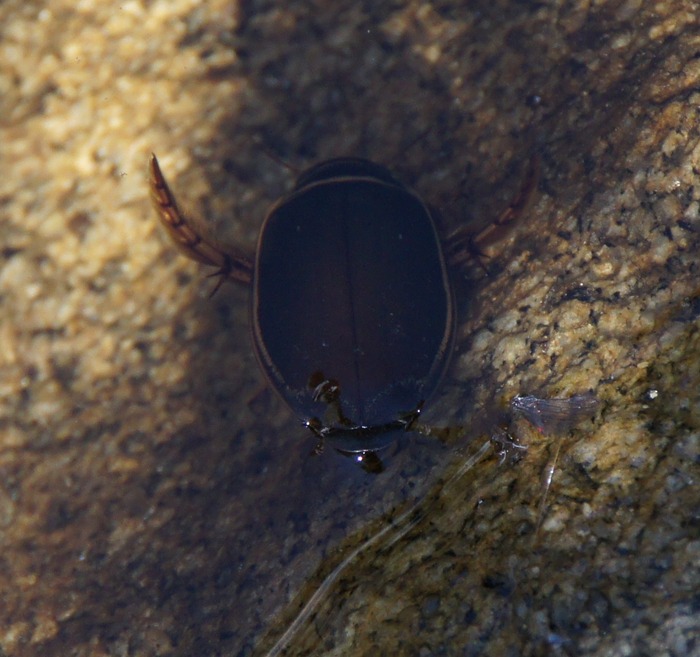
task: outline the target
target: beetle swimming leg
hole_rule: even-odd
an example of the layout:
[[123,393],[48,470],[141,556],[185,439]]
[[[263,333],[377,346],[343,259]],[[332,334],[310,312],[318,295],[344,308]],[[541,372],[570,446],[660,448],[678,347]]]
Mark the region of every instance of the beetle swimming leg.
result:
[[536,153],[530,159],[525,177],[518,193],[504,211],[493,221],[476,233],[472,232],[468,226],[463,226],[455,230],[448,238],[446,242],[446,257],[451,266],[462,266],[471,257],[484,257],[483,249],[503,238],[514,221],[525,212],[532,198],[540,176],[540,156]]
[[250,283],[252,276],[252,261],[241,251],[232,252],[229,246],[225,251],[201,235],[190,220],[180,211],[176,199],[162,173],[155,154],[151,154],[149,161],[149,179],[151,198],[161,223],[179,250],[185,255],[194,260],[209,266],[217,267],[217,271],[211,275],[220,277],[211,295],[216,292],[224,280],[229,278],[244,283]]

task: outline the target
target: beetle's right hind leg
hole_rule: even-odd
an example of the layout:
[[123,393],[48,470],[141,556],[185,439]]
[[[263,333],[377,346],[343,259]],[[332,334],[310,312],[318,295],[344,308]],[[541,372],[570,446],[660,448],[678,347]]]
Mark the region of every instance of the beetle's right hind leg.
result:
[[211,294],[216,292],[225,279],[231,279],[244,283],[251,283],[253,266],[250,258],[241,251],[228,249],[224,250],[200,234],[189,219],[180,210],[176,200],[162,173],[156,156],[152,153],[149,160],[149,179],[151,198],[160,221],[179,250],[185,255],[194,260],[209,266],[217,267],[217,271],[211,275],[219,278]]
[[479,260],[483,268],[486,269],[482,261],[485,256],[485,248],[502,239],[506,235],[517,218],[526,212],[539,182],[541,165],[539,155],[535,154],[530,159],[524,179],[516,196],[498,218],[479,231],[474,233],[467,227],[461,227],[454,231],[447,239],[445,253],[447,259],[451,266],[460,267],[470,258]]

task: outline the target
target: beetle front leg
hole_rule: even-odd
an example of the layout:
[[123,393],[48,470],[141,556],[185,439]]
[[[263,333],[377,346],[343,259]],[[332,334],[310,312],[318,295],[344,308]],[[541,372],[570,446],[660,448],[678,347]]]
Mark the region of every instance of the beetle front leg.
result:
[[151,197],[160,221],[179,250],[185,255],[194,260],[209,266],[217,267],[217,271],[211,275],[220,277],[211,295],[216,292],[224,280],[229,278],[246,284],[251,282],[253,266],[251,259],[240,250],[232,251],[228,246],[226,252],[212,241],[207,239],[195,228],[194,223],[181,212],[174,196],[163,175],[155,155],[151,154],[149,161],[149,178]]

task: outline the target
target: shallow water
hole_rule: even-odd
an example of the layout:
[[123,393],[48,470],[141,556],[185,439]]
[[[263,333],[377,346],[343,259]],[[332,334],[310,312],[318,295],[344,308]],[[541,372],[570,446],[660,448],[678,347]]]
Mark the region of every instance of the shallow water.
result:
[[[195,7],[189,2],[99,4],[5,0],[0,9],[0,209],[3,236],[0,267],[0,571],[0,650],[6,655],[265,655],[319,590],[315,611],[287,639],[287,654],[529,655],[692,654],[696,647],[698,437],[700,430],[698,319],[700,230],[697,25],[695,2],[511,3],[361,5],[343,2],[272,6],[216,0]],[[457,281],[461,302],[456,357],[425,421],[469,427],[455,445],[412,436],[389,451],[385,474],[372,478],[331,450],[312,458],[313,440],[265,388],[249,345],[246,292],[232,287],[209,301],[205,273],[179,258],[158,228],[147,198],[146,161],[155,150],[174,187],[224,240],[253,246],[267,207],[292,185],[293,176],[265,153],[301,166],[346,153],[381,161],[441,211],[446,232],[470,221],[483,227],[509,205],[535,152],[542,158],[541,176],[533,204],[500,244]],[[455,479],[515,395],[565,397],[589,391],[601,402],[597,415],[563,434],[541,434],[521,420],[509,429],[529,448],[519,461],[502,463],[494,450]]]

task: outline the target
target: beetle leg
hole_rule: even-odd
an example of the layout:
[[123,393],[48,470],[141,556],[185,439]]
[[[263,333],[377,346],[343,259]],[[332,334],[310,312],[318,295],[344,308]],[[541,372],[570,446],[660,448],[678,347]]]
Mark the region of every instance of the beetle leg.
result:
[[229,278],[243,283],[251,282],[253,265],[249,257],[239,250],[232,252],[228,246],[226,252],[212,241],[207,239],[196,229],[192,220],[188,218],[180,211],[176,199],[162,173],[155,154],[151,154],[149,161],[149,178],[151,197],[160,221],[179,250],[185,255],[194,260],[217,269],[211,276],[219,278],[211,294],[213,295],[224,281]]
[[446,242],[446,258],[451,266],[461,266],[471,257],[477,257],[484,268],[485,268],[481,259],[487,257],[484,251],[485,248],[503,238],[514,221],[525,212],[532,198],[538,182],[540,173],[540,156],[536,154],[531,157],[525,177],[518,193],[505,210],[501,213],[497,219],[475,233],[465,226],[459,228],[450,235]]
[[348,427],[356,426],[343,412],[340,399],[341,395],[341,390],[339,382],[333,379],[326,379],[322,372],[318,371],[311,374],[308,384],[312,392],[313,401],[318,401],[326,404],[328,411],[327,415],[333,418],[330,423],[335,422]]

